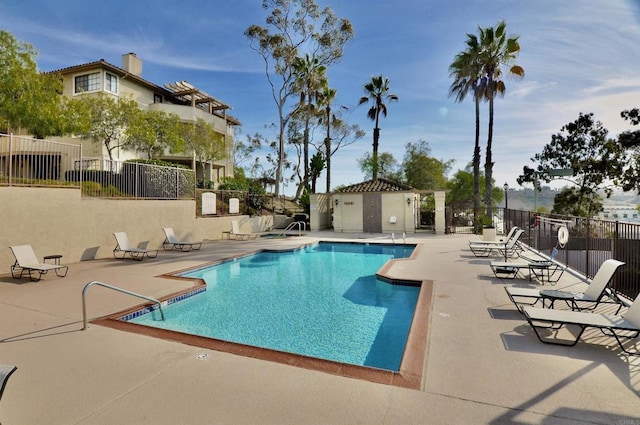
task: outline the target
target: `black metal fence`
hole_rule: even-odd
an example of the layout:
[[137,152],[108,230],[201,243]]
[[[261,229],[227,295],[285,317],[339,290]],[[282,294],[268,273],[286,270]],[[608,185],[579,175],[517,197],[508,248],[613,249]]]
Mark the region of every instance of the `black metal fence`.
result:
[[[614,277],[612,284],[613,290],[633,300],[640,292],[640,225],[636,224],[568,216],[562,216],[550,214],[537,214],[532,211],[510,210],[501,210],[503,219],[502,226],[507,230],[516,225],[526,231],[521,241],[548,256],[555,247],[559,249],[555,259],[591,279],[605,260],[613,258],[626,263]],[[565,227],[570,235],[566,244],[559,244],[558,233],[561,227]]]

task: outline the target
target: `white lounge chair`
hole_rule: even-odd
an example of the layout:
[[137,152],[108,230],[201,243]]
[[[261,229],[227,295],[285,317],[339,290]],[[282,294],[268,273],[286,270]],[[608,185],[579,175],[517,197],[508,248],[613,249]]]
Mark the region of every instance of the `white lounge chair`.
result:
[[231,220],[232,228],[231,233],[230,231],[229,238],[232,239],[236,239],[245,240],[254,239],[258,237],[258,234],[252,233],[244,233],[240,232],[239,224],[237,220]]
[[517,229],[510,238],[503,242],[493,241],[485,241],[469,242],[469,247],[475,256],[481,256],[485,257],[494,253],[503,255],[505,258],[514,256],[523,251],[523,249],[519,242],[520,237],[524,234],[524,230],[520,229]]
[[[632,355],[640,355],[640,351],[631,351],[624,347],[622,339],[632,339],[640,336],[640,293],[624,315],[599,314],[590,312],[586,312],[528,307],[524,307],[524,315],[540,341],[547,344],[570,346],[575,346],[587,328],[596,328],[606,335],[614,337],[623,352]],[[577,326],[580,330],[573,340],[559,339],[555,338],[557,331],[569,325]],[[540,329],[556,331],[553,336],[544,336],[540,334]]]
[[68,271],[68,266],[64,265],[44,263],[39,261],[33,249],[30,245],[21,245],[19,246],[11,246],[10,248],[15,258],[15,262],[11,267],[11,271],[12,277],[18,279],[22,278],[24,273],[28,273],[30,280],[36,282],[40,280],[42,276],[50,270],[54,270],[58,277],[65,277]]
[[9,378],[17,369],[17,367],[12,365],[10,365],[0,364],[0,399],[1,399],[5,388]]
[[536,258],[530,258],[521,253],[519,257],[521,261],[514,261],[510,262],[502,261],[491,261],[490,266],[494,274],[498,278],[512,279],[517,276],[521,269],[527,269],[529,272],[529,280],[531,281],[534,276],[542,282],[556,283],[560,279],[567,267],[554,261],[558,251],[555,247],[551,254],[548,258],[537,255]]
[[[612,303],[619,304],[618,312],[622,306],[614,292],[607,289],[608,285],[618,268],[625,264],[617,260],[609,259],[602,264],[585,292],[574,294],[569,298],[563,300],[575,310],[595,309],[601,303]],[[515,287],[504,287],[509,298],[522,313],[524,306],[532,306],[539,302],[543,302],[548,297],[538,289]],[[602,301],[606,294],[612,301]]]
[[135,260],[142,261],[145,255],[149,258],[154,258],[158,255],[158,250],[147,249],[141,248],[134,248],[129,241],[127,234],[124,232],[116,232],[114,234],[117,244],[113,251],[114,258],[119,259],[124,259],[128,255]]
[[172,228],[163,228],[165,235],[165,239],[163,243],[163,249],[168,250],[180,250],[186,252],[193,250],[198,250],[201,248],[202,242],[190,242],[182,241],[178,240]]
[[491,245],[500,244],[504,245],[507,241],[511,239],[519,228],[518,226],[513,226],[507,234],[503,237],[502,237],[497,240],[469,240],[469,244],[480,244]]

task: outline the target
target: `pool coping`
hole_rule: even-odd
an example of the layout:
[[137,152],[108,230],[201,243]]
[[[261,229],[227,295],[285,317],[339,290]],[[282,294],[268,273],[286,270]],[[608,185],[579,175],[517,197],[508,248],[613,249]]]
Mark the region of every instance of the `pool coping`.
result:
[[[395,260],[390,260],[375,274],[388,283],[419,286],[420,290],[400,367],[398,372],[322,359],[270,349],[258,347],[164,329],[151,327],[121,320],[125,316],[132,315],[139,311],[157,308],[154,303],[144,303],[122,311],[92,320],[90,323],[123,331],[130,332],[212,350],[264,360],[366,381],[411,389],[422,389],[422,381],[427,353],[427,343],[431,319],[431,308],[433,301],[433,281],[429,280],[418,281],[394,279],[386,275]],[[170,303],[206,289],[206,284],[202,279],[185,277],[180,274],[261,252],[266,250],[255,250],[241,255],[220,259],[193,267],[158,276],[170,279],[189,280],[193,282],[193,287],[157,299],[163,304]],[[421,245],[417,245],[409,258],[403,260],[411,260]]]

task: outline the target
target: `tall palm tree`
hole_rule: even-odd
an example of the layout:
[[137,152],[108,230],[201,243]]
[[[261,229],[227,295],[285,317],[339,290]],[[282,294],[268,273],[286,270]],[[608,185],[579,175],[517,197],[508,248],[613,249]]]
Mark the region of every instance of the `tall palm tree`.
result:
[[462,102],[470,91],[473,95],[475,106],[475,140],[473,158],[473,201],[474,219],[479,216],[480,202],[480,131],[480,102],[483,98],[485,81],[482,77],[482,67],[480,63],[480,47],[477,37],[472,34],[467,34],[467,50],[457,54],[449,67],[450,75],[454,80],[451,85],[449,91],[449,96],[455,96],[457,102]]
[[303,151],[304,171],[303,180],[298,188],[297,199],[301,195],[304,189],[308,187],[309,177],[309,133],[311,116],[313,112],[315,99],[319,90],[325,85],[326,77],[326,68],[315,55],[306,54],[305,57],[297,57],[293,63],[293,72],[295,78],[293,82],[293,90],[300,94],[300,99],[295,113],[304,113],[304,128]]
[[494,99],[498,96],[503,97],[506,89],[502,76],[502,66],[508,66],[508,74],[521,78],[524,77],[524,70],[521,66],[514,64],[516,58],[520,51],[519,36],[506,37],[506,23],[503,19],[495,28],[479,28],[479,40],[481,48],[481,62],[485,79],[486,77],[485,95],[489,103],[489,111],[488,134],[485,159],[485,203],[488,215],[492,216],[493,202],[492,191],[493,183],[492,170],[493,172],[492,151],[493,126],[494,118]]
[[318,93],[317,100],[318,105],[322,110],[322,114],[319,122],[324,125],[326,129],[326,133],[324,141],[324,146],[325,150],[324,152],[326,165],[326,193],[329,193],[331,189],[331,158],[332,152],[331,127],[332,123],[336,118],[331,111],[332,103],[335,99],[337,93],[337,89],[330,88],[327,83]]
[[378,170],[378,160],[379,128],[379,115],[387,116],[387,107],[384,101],[397,101],[399,96],[389,93],[389,79],[380,75],[378,76],[372,76],[371,81],[364,84],[364,89],[367,96],[360,97],[359,105],[366,103],[370,100],[374,103],[367,113],[368,118],[375,122],[373,137],[373,171],[372,175],[374,180],[377,180]]

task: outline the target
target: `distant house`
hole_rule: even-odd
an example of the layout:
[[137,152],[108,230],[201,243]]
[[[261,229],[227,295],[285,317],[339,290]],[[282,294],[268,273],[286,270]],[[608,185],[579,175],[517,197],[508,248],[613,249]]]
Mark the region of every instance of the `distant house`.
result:
[[[237,119],[227,114],[229,106],[197,88],[185,81],[176,82],[159,86],[142,78],[142,61],[133,53],[123,54],[121,67],[110,64],[103,59],[93,62],[72,66],[54,71],[63,77],[63,90],[62,95],[71,98],[78,96],[87,96],[104,93],[117,97],[128,97],[135,100],[142,109],[159,111],[178,115],[182,122],[193,123],[199,118],[208,122],[225,141],[227,154],[224,159],[206,163],[195,163],[193,152],[171,153],[167,152],[159,158],[164,160],[196,167],[196,176],[217,182],[223,177],[233,175],[233,154],[232,149],[236,126],[241,125]],[[59,139],[65,143],[82,144],[84,157],[108,158],[106,148],[101,144],[77,138],[68,137]],[[119,149],[114,159],[124,160],[141,157],[134,152]]]
[[598,214],[597,218],[610,221],[615,221],[631,223],[640,223],[640,215],[635,204],[615,205],[606,205],[606,203],[603,207],[603,211]]

